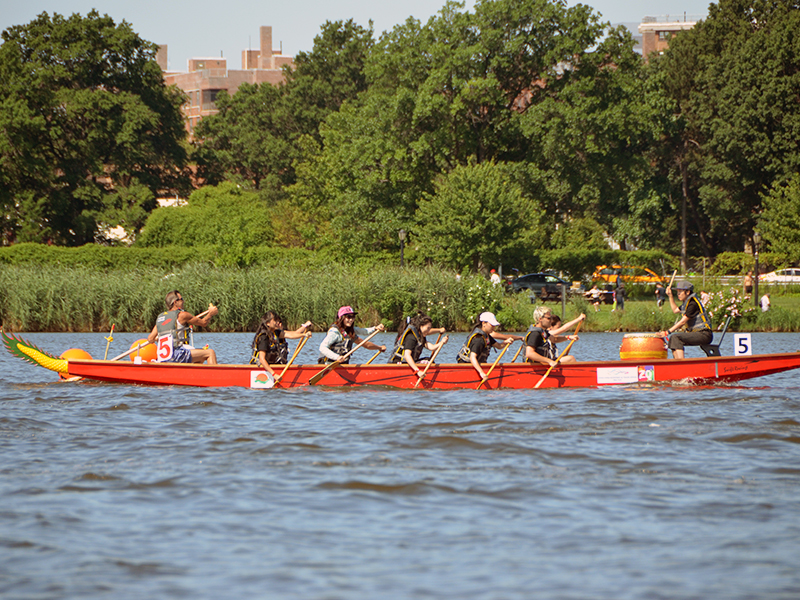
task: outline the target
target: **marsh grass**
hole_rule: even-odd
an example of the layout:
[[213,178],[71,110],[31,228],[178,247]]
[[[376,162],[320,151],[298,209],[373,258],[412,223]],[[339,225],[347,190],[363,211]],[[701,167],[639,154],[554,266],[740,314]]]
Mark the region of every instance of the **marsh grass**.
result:
[[[85,267],[19,265],[0,267],[0,317],[6,331],[107,332],[113,322],[117,331],[148,332],[164,307],[164,296],[172,289],[180,290],[186,299],[186,309],[197,314],[207,309],[209,301],[218,304],[220,312],[208,329],[212,331],[254,331],[264,311],[275,310],[284,317],[285,326],[293,329],[306,320],[314,322],[318,332],[332,324],[339,306],[351,305],[359,312],[358,325],[368,326],[381,322],[390,330],[396,330],[406,318],[420,310],[432,316],[435,325],[464,332],[482,310],[495,312],[506,331],[525,331],[531,323],[534,306],[525,294],[508,295],[479,276],[456,279],[455,273],[434,268],[397,268],[353,267],[331,264],[325,269],[305,268],[296,269],[272,267],[218,268],[205,263],[197,263],[171,270],[153,267],[106,271]],[[608,304],[598,313],[581,297],[567,302],[565,321],[585,312],[587,319],[581,331],[658,331],[676,322],[667,306],[659,310],[652,299],[625,302],[625,311],[612,313]],[[773,311],[752,313],[731,326],[732,330],[800,331],[800,299],[786,295],[773,298]],[[548,303],[555,313],[561,315],[561,304]]]

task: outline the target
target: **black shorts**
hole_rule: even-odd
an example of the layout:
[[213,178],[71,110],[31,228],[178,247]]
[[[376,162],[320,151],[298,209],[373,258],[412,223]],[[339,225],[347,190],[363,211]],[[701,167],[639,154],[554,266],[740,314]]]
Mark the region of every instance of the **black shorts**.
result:
[[673,334],[670,338],[668,347],[672,350],[683,350],[685,346],[700,346],[710,344],[713,339],[713,332],[710,330],[699,331],[681,332]]

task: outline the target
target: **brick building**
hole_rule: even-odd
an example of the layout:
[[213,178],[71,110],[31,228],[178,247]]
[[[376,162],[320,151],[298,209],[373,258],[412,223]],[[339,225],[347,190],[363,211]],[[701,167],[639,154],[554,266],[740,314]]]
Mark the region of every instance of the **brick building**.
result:
[[233,96],[242,83],[258,84],[265,83],[276,85],[284,80],[282,67],[286,65],[293,66],[292,57],[282,55],[281,51],[273,49],[271,26],[262,26],[259,31],[260,43],[258,50],[242,50],[241,70],[228,70],[226,58],[193,58],[188,61],[188,72],[167,72],[167,45],[162,45],[158,51],[157,60],[162,69],[167,85],[176,85],[187,94],[189,101],[182,107],[190,135],[201,118],[217,112],[215,102],[218,91],[225,90]]
[[694,16],[688,17],[684,15],[683,20],[672,19],[668,16],[664,17],[644,17],[642,21],[638,26],[638,30],[642,37],[642,54],[646,61],[651,53],[662,54],[669,46],[669,42],[672,37],[681,31],[692,29],[699,18]]

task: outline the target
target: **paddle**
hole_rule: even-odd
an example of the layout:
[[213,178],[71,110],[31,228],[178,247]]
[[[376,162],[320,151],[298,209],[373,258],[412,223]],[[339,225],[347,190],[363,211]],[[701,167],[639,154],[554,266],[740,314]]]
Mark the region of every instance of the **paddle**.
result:
[[501,359],[503,355],[513,343],[507,343],[503,345],[505,346],[484,377],[481,381],[476,388],[476,390],[481,388],[482,385],[488,380],[489,376]]
[[[418,387],[424,378],[428,370],[434,362],[439,352],[443,347],[443,345],[436,349],[436,350],[431,357],[428,363],[420,376],[419,376],[417,381],[413,387],[416,388]],[[437,339],[437,344],[441,335],[441,333]]]
[[282,372],[278,376],[274,378],[274,385],[277,385],[297,356],[307,341],[310,337],[309,335],[301,340],[292,356],[285,366]]
[[113,340],[113,333],[115,326],[116,325],[112,324],[109,336],[105,338],[107,341],[107,343],[104,356],[104,360],[106,360],[110,344]]
[[342,364],[345,359],[346,359],[365,344],[373,337],[381,332],[377,330],[340,358],[326,366],[326,367],[309,379],[309,383],[312,385],[316,385],[328,372]]
[[523,339],[522,342],[521,346],[515,354],[511,362],[515,362],[520,353],[526,346],[526,345]]
[[[550,366],[544,375],[535,386],[534,389],[538,389],[551,372],[553,368],[559,364],[561,359],[565,356],[573,344],[576,340],[573,339],[562,352],[556,360],[554,364]],[[579,322],[575,330],[575,334],[576,336],[580,327],[581,323]]]
[[379,350],[365,363],[364,364],[368,365],[383,351]]
[[147,342],[138,344],[127,351],[111,359],[111,361],[117,361],[153,343],[148,341]]
[[675,277],[677,273],[677,270],[674,270],[669,283],[668,288],[672,288],[671,287],[674,281]]

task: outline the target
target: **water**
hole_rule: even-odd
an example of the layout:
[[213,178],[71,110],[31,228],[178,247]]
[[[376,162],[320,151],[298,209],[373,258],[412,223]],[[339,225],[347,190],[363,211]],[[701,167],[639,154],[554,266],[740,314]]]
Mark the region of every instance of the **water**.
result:
[[[800,598],[800,372],[768,376],[733,387],[499,391],[430,391],[309,389],[275,390],[155,388],[87,383],[56,383],[52,373],[1,352],[0,363],[0,594],[4,599],[111,598],[290,598],[294,599],[455,598],[463,599]],[[25,335],[56,354],[73,345],[102,358],[106,343],[100,334]],[[622,334],[584,334],[573,348],[579,359],[613,358]],[[224,362],[244,362],[251,334],[197,335],[212,345]],[[755,351],[795,349],[797,337],[789,334],[753,334]],[[109,355],[119,354],[140,336],[117,333]],[[317,352],[309,342],[300,362],[311,362]],[[448,358],[464,337],[455,335]],[[731,354],[732,340],[725,340],[722,353]]]

